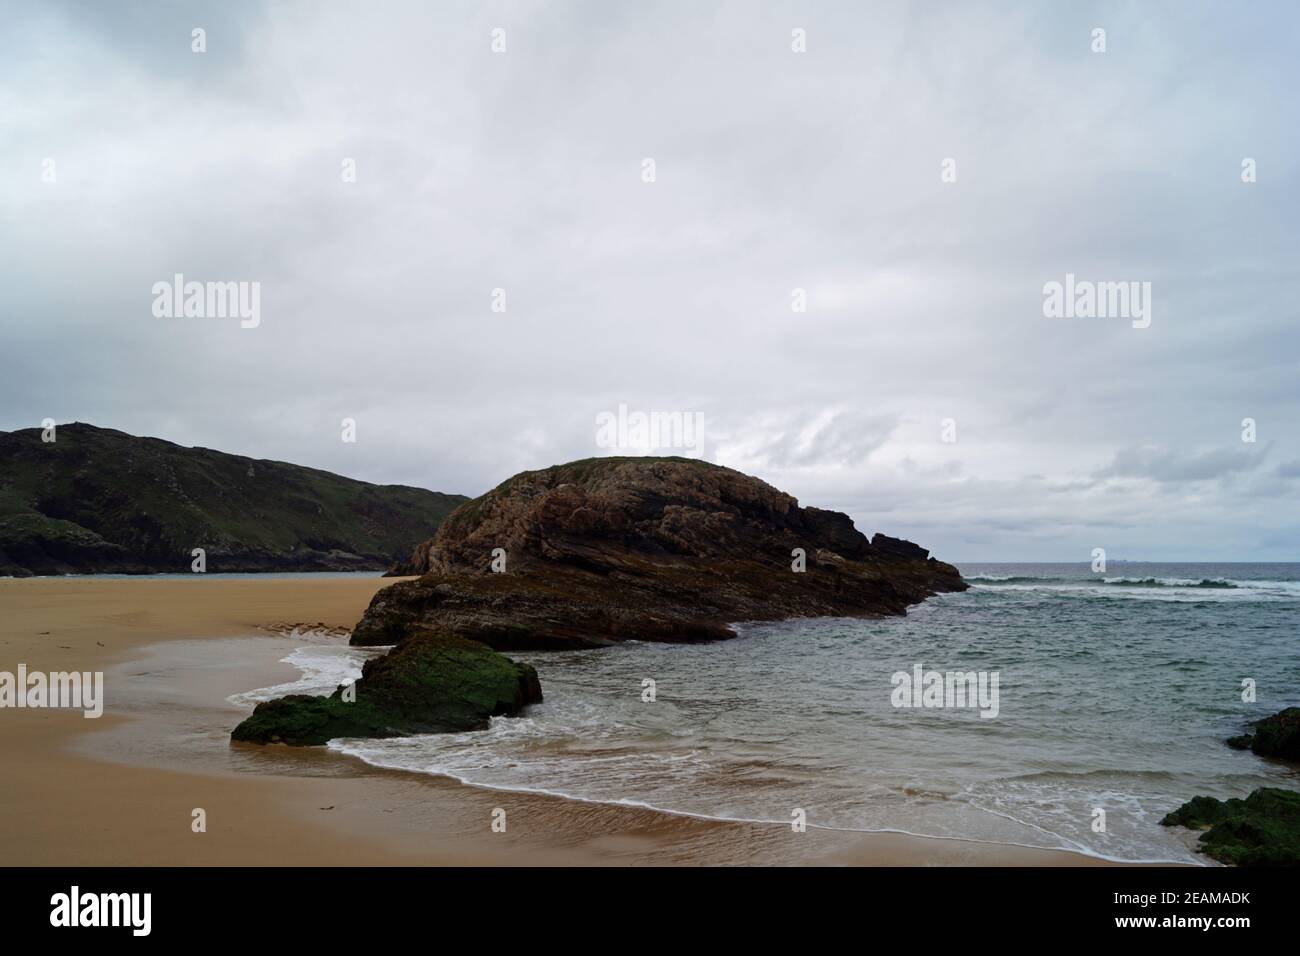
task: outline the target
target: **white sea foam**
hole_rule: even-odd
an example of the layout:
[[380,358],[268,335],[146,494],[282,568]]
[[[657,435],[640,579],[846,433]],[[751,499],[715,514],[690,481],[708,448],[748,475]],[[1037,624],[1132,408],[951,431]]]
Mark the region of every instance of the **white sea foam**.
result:
[[309,645],[296,648],[280,661],[300,669],[301,675],[297,680],[232,695],[227,698],[228,702],[237,706],[252,707],[258,703],[291,694],[328,695],[341,685],[360,679],[365,661],[384,654],[391,648],[385,647],[353,647],[345,645]]
[[[1222,745],[1254,713],[1228,693],[1240,667],[1297,660],[1283,601],[1300,602],[1300,580],[1245,580],[1229,573],[1195,577],[1174,566],[1105,579],[1063,573],[1037,581],[1013,567],[994,581],[920,605],[903,618],[878,620],[819,619],[744,626],[741,639],[708,646],[629,644],[602,650],[510,655],[538,666],[547,702],[473,732],[380,740],[334,740],[329,749],[375,766],[452,778],[465,784],[702,818],[788,826],[791,807],[806,808],[811,829],[887,832],[1076,851],[1105,859],[1139,862],[1207,862],[1189,851],[1186,835],[1158,825],[1161,817],[1190,794],[1233,795],[1264,785],[1293,786],[1273,767]],[[1001,720],[972,722],[947,712],[901,714],[888,705],[889,677],[919,647],[956,667],[1000,667],[1005,679]],[[368,650],[336,647],[333,661],[316,645],[286,659],[304,669],[302,681],[256,692],[255,700],[303,689],[323,693],[355,675]],[[645,676],[657,678],[657,702],[641,701]],[[1106,831],[1091,830],[1096,806],[1107,812]],[[1199,607],[1146,603],[1189,600]],[[1199,586],[1204,579],[1237,586]]]
[[1169,602],[1264,602],[1293,601],[1300,597],[1300,581],[1282,581],[1215,579],[1099,577],[1095,579],[1045,579],[1041,581],[1031,581],[1015,576],[975,575],[967,579],[973,589],[1000,592],[1046,592],[1065,598],[1102,598],[1116,600],[1160,601]]
[[[980,793],[962,793],[953,800],[954,813],[918,821],[918,806],[904,807],[896,814],[861,817],[857,822],[830,815],[827,822],[807,821],[811,829],[853,833],[895,833],[928,838],[1052,850],[1066,850],[1108,861],[1153,864],[1204,864],[1208,861],[1194,854],[1169,834],[1144,826],[1153,815],[1139,799],[1123,792],[1083,794],[1067,785],[1028,787],[1012,784],[1008,789],[995,785]],[[675,800],[662,786],[665,775],[688,776],[699,767],[672,766],[701,758],[701,753],[587,756],[526,769],[515,756],[494,753],[471,735],[426,736],[383,740],[333,740],[328,748],[375,767],[444,777],[489,790],[555,797],[583,803],[626,807],[703,820],[788,827],[790,820],[741,807],[698,809],[690,807],[689,792],[680,778],[675,789],[688,799]],[[1119,829],[1088,839],[1077,833],[1080,818],[1092,819],[1081,806],[1089,806],[1106,799],[1120,822]],[[636,763],[611,775],[612,764],[629,761]],[[1124,811],[1128,811],[1138,825],[1125,825]],[[448,746],[447,736],[460,737],[459,745]],[[645,799],[618,792],[655,794]],[[1159,816],[1172,807],[1164,799]],[[962,812],[963,804],[975,813]]]

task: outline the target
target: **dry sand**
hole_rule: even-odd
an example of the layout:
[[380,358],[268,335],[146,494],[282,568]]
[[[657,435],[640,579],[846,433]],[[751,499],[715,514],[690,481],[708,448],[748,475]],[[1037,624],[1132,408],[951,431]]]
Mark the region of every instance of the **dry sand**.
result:
[[[225,701],[226,695],[297,678],[296,670],[279,660],[295,644],[275,627],[302,623],[349,629],[372,596],[393,579],[0,579],[0,670],[105,671],[106,716],[86,720],[79,711],[0,709],[0,751],[6,761],[0,783],[0,865],[299,865],[330,864],[617,865],[640,864],[1096,865],[1100,861],[1071,853],[887,834],[859,834],[700,820],[641,810],[467,787],[450,780],[376,769],[324,750],[231,746],[225,736],[241,714]],[[498,806],[507,812],[507,833],[492,833],[489,821]],[[206,833],[190,830],[194,807],[207,811]]]

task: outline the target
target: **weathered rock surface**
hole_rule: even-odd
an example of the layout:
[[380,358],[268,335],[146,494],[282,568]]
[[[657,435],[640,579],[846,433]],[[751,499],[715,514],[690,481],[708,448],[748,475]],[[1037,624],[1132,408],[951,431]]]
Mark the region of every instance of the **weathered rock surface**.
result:
[[1249,749],[1260,756],[1273,757],[1300,762],[1300,707],[1291,707],[1253,723],[1254,733],[1232,737],[1226,741],[1228,745],[1237,749]]
[[1198,850],[1224,863],[1247,866],[1300,866],[1300,793],[1276,788],[1259,788],[1243,799],[1218,800],[1207,796],[1195,797],[1162,819],[1160,824],[1207,830],[1198,843]]
[[[423,576],[380,590],[352,634],[353,645],[395,644],[422,628],[454,633],[500,649],[595,647],[630,639],[675,642],[715,640],[734,636],[729,622],[817,616],[870,616],[896,614],[934,594],[967,588],[956,568],[936,560],[916,544],[880,535],[869,541],[844,514],[807,507],[762,481],[727,468],[684,458],[608,458],[584,460],[518,475],[449,515],[433,538],[417,547],[409,567]],[[794,548],[806,554],[806,571],[792,571]],[[504,551],[505,573],[492,571],[494,549]]]
[[543,700],[535,668],[515,662],[483,645],[448,634],[417,633],[384,657],[368,661],[355,685],[355,701],[345,701],[343,686],[329,696],[293,695],[262,703],[231,733],[234,740],[265,744],[321,745],[335,738],[369,738],[482,729],[493,716],[517,714],[524,706]]

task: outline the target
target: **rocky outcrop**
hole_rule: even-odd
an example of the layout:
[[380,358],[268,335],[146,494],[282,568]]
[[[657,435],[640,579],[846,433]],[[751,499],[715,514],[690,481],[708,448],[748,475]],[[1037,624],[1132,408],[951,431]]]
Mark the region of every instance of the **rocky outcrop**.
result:
[[369,738],[482,729],[492,716],[515,715],[525,706],[543,701],[535,668],[515,662],[479,643],[444,634],[417,633],[387,655],[367,662],[351,696],[341,687],[329,696],[294,695],[258,704],[253,713],[232,731],[233,740],[263,744],[322,745],[334,738]]
[[391,645],[424,628],[455,634],[501,649],[595,647],[626,640],[691,642],[732,638],[731,622],[818,616],[868,616],[896,614],[936,593],[966,589],[958,571],[912,543],[880,535],[869,541],[844,514],[799,505],[795,498],[741,472],[688,458],[610,458],[584,460],[516,476],[450,514],[433,538],[416,548],[410,567],[423,576],[380,590],[352,635],[354,645]]
[[1198,850],[1224,863],[1246,866],[1300,866],[1300,793],[1276,788],[1259,788],[1245,798],[1222,801],[1207,796],[1195,797],[1163,818],[1160,824],[1207,831],[1199,839]]
[[1235,736],[1225,742],[1236,749],[1248,749],[1260,756],[1272,757],[1300,762],[1300,707],[1289,707],[1276,714],[1253,723],[1254,733]]
[[35,428],[0,433],[0,575],[28,576],[32,574],[190,572],[193,548],[205,550],[207,572],[381,570],[435,530],[442,519],[466,498],[403,486],[381,486],[279,461],[257,460],[76,423],[59,425],[50,436]]

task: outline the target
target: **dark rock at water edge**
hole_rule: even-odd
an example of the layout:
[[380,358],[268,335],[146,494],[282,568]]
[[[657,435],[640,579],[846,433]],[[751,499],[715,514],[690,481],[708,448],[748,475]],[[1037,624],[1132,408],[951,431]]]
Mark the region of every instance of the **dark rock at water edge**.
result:
[[1198,850],[1224,863],[1243,866],[1300,866],[1300,793],[1276,788],[1259,788],[1243,799],[1235,798],[1223,801],[1207,796],[1197,796],[1161,819],[1161,825],[1178,826],[1207,831],[1199,839]]
[[[611,457],[584,460],[515,476],[488,493],[455,509],[431,539],[417,547],[405,569],[421,573],[419,580],[398,583],[377,593],[351,638],[358,645],[396,644],[421,628],[450,632],[502,649],[596,647],[627,640],[690,642],[733,638],[730,622],[825,616],[897,615],[933,594],[967,588],[956,568],[931,558],[920,545],[879,534],[869,541],[845,514],[800,505],[792,496],[734,470],[687,458]],[[803,549],[807,570],[793,571],[794,549]],[[493,554],[504,555],[505,573],[491,571]]]
[[1238,749],[1248,749],[1260,756],[1271,757],[1300,762],[1300,707],[1291,707],[1253,723],[1254,733],[1235,736],[1226,741],[1228,746]]
[[422,633],[414,635],[387,655],[367,662],[355,687],[355,700],[346,700],[343,686],[329,696],[294,695],[258,704],[253,713],[232,731],[233,740],[264,744],[321,745],[335,738],[370,738],[474,730],[486,727],[491,716],[516,715],[525,705],[542,702],[541,687],[534,667],[515,662],[482,644],[446,634]]

